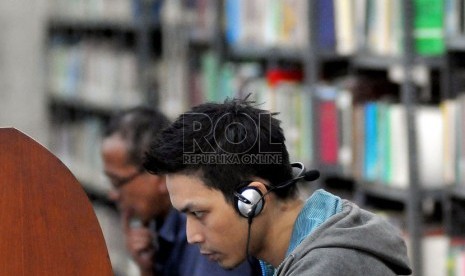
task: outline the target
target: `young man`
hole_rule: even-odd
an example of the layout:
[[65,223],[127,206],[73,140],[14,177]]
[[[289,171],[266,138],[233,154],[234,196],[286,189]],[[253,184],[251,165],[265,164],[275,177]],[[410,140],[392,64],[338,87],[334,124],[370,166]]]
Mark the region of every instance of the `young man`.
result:
[[200,255],[196,247],[187,243],[185,225],[185,216],[172,208],[169,198],[164,177],[150,174],[145,171],[142,166],[145,154],[148,149],[150,143],[159,132],[169,124],[168,119],[157,111],[142,107],[127,110],[112,118],[105,132],[101,151],[104,164],[104,169],[113,186],[113,190],[109,194],[109,198],[117,203],[122,215],[127,248],[140,269],[142,275],[252,275],[251,268],[246,263],[234,271],[226,271],[215,263]]
[[[144,166],[149,172],[166,175],[168,189],[173,206],[187,215],[186,229],[188,242],[199,246],[201,253],[225,268],[234,268],[251,255],[261,260],[263,275],[357,275],[407,275],[411,273],[406,252],[406,246],[397,229],[379,217],[353,204],[323,190],[316,190],[305,203],[299,199],[295,183],[299,179],[314,180],[319,174],[313,170],[305,174],[302,164],[290,164],[284,136],[278,120],[269,112],[257,108],[244,100],[230,100],[222,104],[209,103],[198,106],[183,114],[159,136],[152,146]],[[298,176],[293,176],[293,166],[300,170]]]

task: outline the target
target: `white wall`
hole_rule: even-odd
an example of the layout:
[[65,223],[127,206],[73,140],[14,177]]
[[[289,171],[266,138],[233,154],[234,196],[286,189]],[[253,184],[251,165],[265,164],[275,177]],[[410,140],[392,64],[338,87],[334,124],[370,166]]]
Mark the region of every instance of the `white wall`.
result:
[[12,126],[24,132],[44,145],[48,144],[48,130],[44,83],[44,42],[47,5],[47,0],[0,0],[0,127]]

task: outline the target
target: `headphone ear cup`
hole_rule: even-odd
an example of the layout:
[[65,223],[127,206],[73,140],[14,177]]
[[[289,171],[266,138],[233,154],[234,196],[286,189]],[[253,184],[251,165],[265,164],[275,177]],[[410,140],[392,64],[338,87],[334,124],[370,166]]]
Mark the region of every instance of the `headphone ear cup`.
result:
[[246,218],[252,218],[258,215],[262,211],[264,204],[265,200],[261,191],[257,188],[252,186],[248,186],[241,190],[240,194],[242,197],[250,202],[250,204],[240,200],[236,195],[236,202],[235,206],[240,215]]

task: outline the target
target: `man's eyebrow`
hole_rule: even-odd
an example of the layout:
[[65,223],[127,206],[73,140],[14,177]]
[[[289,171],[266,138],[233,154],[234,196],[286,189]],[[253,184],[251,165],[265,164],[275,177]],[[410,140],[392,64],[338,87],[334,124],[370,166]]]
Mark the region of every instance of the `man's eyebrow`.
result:
[[180,212],[185,213],[189,212],[191,210],[195,207],[195,204],[191,203],[187,203],[181,210],[180,208]]

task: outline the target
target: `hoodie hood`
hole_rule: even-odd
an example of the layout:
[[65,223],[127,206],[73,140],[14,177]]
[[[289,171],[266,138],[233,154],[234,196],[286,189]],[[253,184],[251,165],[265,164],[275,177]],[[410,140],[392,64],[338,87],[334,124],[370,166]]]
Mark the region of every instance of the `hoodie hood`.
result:
[[400,231],[384,219],[358,207],[358,206],[344,199],[342,212],[333,216],[320,226],[306,238],[302,242],[288,257],[290,260],[283,260],[287,267],[293,259],[299,259],[311,251],[316,249],[327,248],[344,248],[353,250],[365,254],[370,255],[384,263],[388,267],[395,273],[399,275],[410,275],[412,271],[410,270],[405,243],[400,234]]

